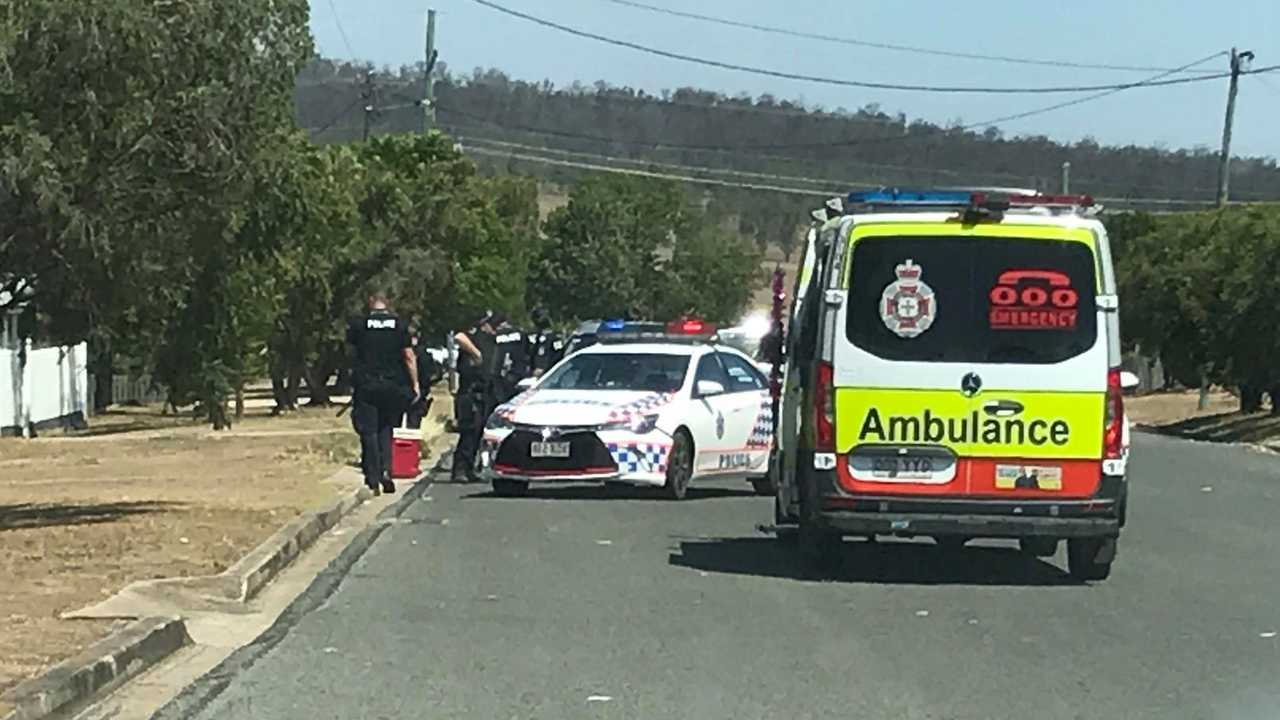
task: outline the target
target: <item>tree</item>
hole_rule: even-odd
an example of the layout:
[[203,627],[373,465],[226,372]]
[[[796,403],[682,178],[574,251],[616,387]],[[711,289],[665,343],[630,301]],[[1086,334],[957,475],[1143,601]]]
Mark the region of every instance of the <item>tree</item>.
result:
[[749,238],[729,232],[710,215],[692,203],[678,184],[635,177],[606,175],[585,177],[571,192],[568,204],[552,213],[545,224],[546,243],[533,271],[532,302],[543,304],[558,321],[573,321],[604,317],[669,318],[691,312],[720,322],[736,318],[762,280],[759,270],[760,252]]
[[7,15],[13,24],[0,51],[0,208],[0,263],[10,276],[32,282],[37,306],[56,334],[90,334],[96,372],[109,378],[120,344],[169,347],[154,356],[195,364],[160,369],[174,379],[182,396],[199,397],[216,427],[226,426],[225,400],[244,359],[239,290],[256,285],[246,281],[252,261],[270,251],[240,232],[261,165],[278,147],[280,130],[288,128],[293,82],[311,48],[305,0],[196,0],[180,3],[154,3],[143,0],[18,0]]
[[547,241],[534,269],[533,300],[547,308],[554,318],[565,320],[582,320],[597,317],[649,317],[662,302],[659,278],[664,257],[669,257],[676,239],[688,235],[695,227],[695,220],[682,190],[675,183],[628,176],[587,176],[572,191],[567,205],[552,212],[544,226]]
[[657,277],[666,279],[664,291],[654,309],[655,317],[672,318],[687,315],[701,318],[717,323],[731,323],[740,318],[755,291],[765,280],[760,266],[762,255],[760,249],[747,239],[713,226],[705,226],[689,236],[678,240],[671,258]]

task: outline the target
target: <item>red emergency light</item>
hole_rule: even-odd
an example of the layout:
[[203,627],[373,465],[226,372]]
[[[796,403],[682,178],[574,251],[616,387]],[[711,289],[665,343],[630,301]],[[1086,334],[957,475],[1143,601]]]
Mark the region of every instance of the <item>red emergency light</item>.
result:
[[699,319],[687,318],[670,322],[667,324],[667,333],[675,335],[698,336],[714,334],[715,329],[714,326]]
[[1095,204],[1094,199],[1088,194],[1074,195],[1059,195],[1011,195],[1008,199],[1011,206],[1025,207],[1030,206],[1076,207],[1090,207]]

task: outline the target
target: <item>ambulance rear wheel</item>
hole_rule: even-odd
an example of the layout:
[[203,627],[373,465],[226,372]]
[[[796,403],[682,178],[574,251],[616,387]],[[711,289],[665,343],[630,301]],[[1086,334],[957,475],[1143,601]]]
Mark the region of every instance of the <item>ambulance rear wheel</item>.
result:
[[691,438],[686,431],[682,429],[676,433],[670,453],[666,475],[664,490],[667,497],[674,500],[682,500],[686,498],[693,469],[693,446]]
[[1116,550],[1116,538],[1080,538],[1067,540],[1068,572],[1072,578],[1082,581],[1101,581],[1109,577]]
[[525,481],[512,480],[508,479],[493,479],[492,484],[494,494],[501,497],[517,497],[527,495],[529,487],[529,483]]

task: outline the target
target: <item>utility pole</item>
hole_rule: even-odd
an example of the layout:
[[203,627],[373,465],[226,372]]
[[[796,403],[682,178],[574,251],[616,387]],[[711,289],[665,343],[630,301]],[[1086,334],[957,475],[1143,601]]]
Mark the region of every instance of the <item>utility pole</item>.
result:
[[428,132],[434,128],[436,123],[436,112],[434,100],[434,69],[438,55],[435,44],[436,9],[428,9],[426,34],[425,57],[424,97],[422,102],[424,115],[424,133]]
[[363,109],[363,125],[362,140],[367,142],[369,138],[374,112],[375,114],[375,87],[372,70],[366,73],[364,86],[361,92],[361,97],[364,102]]
[[1229,192],[1230,148],[1238,87],[1238,81],[1244,63],[1250,61],[1254,58],[1254,53],[1250,51],[1238,52],[1234,46],[1230,52],[1230,75],[1228,95],[1218,172],[1217,207],[1223,207],[1228,203]]
[[1063,161],[1061,168],[1062,172],[1061,191],[1063,195],[1068,195],[1070,192],[1070,175],[1071,163],[1068,161]]

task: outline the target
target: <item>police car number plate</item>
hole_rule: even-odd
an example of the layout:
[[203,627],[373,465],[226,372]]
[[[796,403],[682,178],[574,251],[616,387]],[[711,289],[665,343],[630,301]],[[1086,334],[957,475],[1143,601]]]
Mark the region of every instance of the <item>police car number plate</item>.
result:
[[531,442],[529,453],[531,458],[568,458],[570,455],[570,442]]

